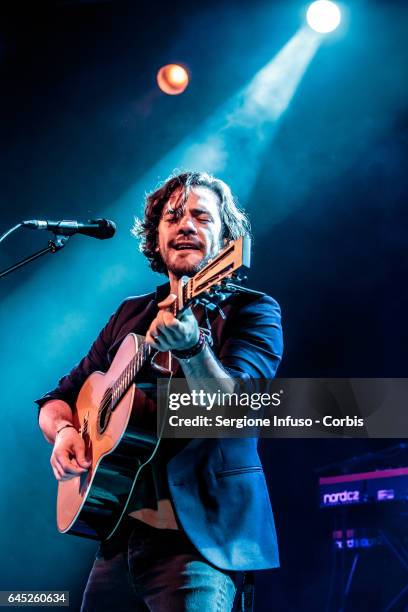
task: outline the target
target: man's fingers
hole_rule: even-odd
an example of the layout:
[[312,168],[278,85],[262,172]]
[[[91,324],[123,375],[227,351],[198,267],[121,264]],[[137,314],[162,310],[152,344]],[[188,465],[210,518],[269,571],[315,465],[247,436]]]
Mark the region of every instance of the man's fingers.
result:
[[183,321],[187,320],[192,317],[194,317],[195,318],[193,313],[191,307],[190,307],[186,309],[181,313],[180,312],[179,317],[178,321]]
[[167,337],[164,332],[165,328],[159,325],[158,321],[154,321],[150,327],[146,335],[146,339],[151,345],[158,345],[153,347],[158,349],[156,350],[162,350],[158,348],[161,344]]
[[158,314],[157,320],[154,326],[153,332],[156,330],[161,333],[168,333],[169,336],[174,337],[182,331],[182,325],[172,314],[167,312],[163,312]]
[[77,475],[83,473],[86,469],[81,467],[76,467],[66,456],[56,455],[55,459],[58,466],[62,471],[64,476],[71,474]]
[[86,465],[82,465],[76,457],[72,457],[71,460],[70,459],[72,465],[79,470],[85,470],[89,469],[90,463],[89,461]]
[[63,478],[75,476],[77,476],[87,471],[83,468],[78,468],[73,465],[62,467],[61,464],[58,464],[59,467]]
[[76,474],[66,474],[59,464],[55,461],[50,463],[55,477],[57,481],[61,482],[72,478],[78,475]]
[[177,339],[177,332],[175,328],[167,327],[164,325],[158,325],[156,329],[156,334],[152,334],[154,335],[152,336],[156,338],[156,340],[161,341],[165,340],[165,341],[169,342],[173,341]]
[[160,350],[158,345],[156,344],[156,340],[153,336],[150,331],[148,331],[145,337],[145,339],[146,343],[156,350]]
[[162,333],[161,335],[154,336],[149,331],[146,336],[146,341],[150,346],[156,350],[161,351],[161,352],[169,350],[168,344]]
[[170,293],[167,297],[166,299],[159,303],[158,302],[158,307],[161,309],[165,309],[170,307],[175,301],[177,298],[178,297],[174,294]]
[[75,454],[73,458],[74,459],[76,464],[80,467],[88,469],[92,463],[91,460],[90,460],[85,457],[85,452],[84,445],[83,443],[79,443],[74,446],[74,452]]
[[71,479],[76,478],[80,475],[77,474],[66,474],[62,476],[61,481],[66,481]]
[[160,311],[157,316],[155,320],[152,324],[152,329],[156,328],[160,330],[171,329],[176,320],[173,314],[167,311]]
[[172,313],[171,313],[167,311],[164,311],[160,313],[161,317],[162,325],[163,323],[166,327],[170,327],[177,322],[177,320]]
[[51,465],[54,475],[57,480],[61,480],[62,477],[60,472],[57,466],[52,463],[51,464]]

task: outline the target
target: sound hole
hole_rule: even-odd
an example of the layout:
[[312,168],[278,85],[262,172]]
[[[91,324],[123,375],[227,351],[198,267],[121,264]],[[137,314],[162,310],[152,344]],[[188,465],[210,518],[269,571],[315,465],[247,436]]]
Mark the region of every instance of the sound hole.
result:
[[98,421],[98,428],[99,434],[104,433],[108,425],[111,416],[112,408],[112,389],[108,388],[105,392],[99,408]]

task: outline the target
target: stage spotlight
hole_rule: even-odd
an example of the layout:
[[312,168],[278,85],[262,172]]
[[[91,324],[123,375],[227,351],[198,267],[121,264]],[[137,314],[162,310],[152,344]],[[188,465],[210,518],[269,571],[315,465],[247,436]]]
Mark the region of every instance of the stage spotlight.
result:
[[171,95],[177,95],[183,93],[189,82],[189,76],[187,71],[183,66],[176,64],[169,64],[161,67],[157,74],[157,82],[161,90],[165,93]]
[[335,30],[341,22],[341,15],[340,10],[337,5],[329,0],[317,0],[310,5],[307,11],[306,17],[309,25],[312,29],[320,33],[328,33]]

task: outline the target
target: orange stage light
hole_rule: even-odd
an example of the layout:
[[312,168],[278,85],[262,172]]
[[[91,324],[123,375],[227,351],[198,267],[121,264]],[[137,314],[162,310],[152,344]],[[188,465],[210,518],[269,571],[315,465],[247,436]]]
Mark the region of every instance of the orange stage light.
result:
[[177,95],[183,93],[189,82],[189,76],[187,71],[183,66],[176,64],[169,64],[161,67],[157,74],[157,82],[161,90],[165,93],[171,95]]

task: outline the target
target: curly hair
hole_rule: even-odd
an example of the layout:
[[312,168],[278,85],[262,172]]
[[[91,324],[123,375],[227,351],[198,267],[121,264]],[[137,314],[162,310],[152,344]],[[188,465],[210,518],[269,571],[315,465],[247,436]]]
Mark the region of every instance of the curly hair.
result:
[[246,214],[238,207],[229,187],[225,182],[206,173],[200,172],[183,172],[169,177],[162,186],[146,196],[143,220],[135,218],[135,223],[130,233],[140,240],[140,250],[147,258],[153,271],[167,273],[167,268],[160,254],[156,249],[157,245],[157,233],[164,206],[176,189],[183,187],[182,210],[187,200],[191,187],[202,186],[209,188],[219,197],[219,209],[222,225],[222,239],[233,240],[250,233],[250,223]]

